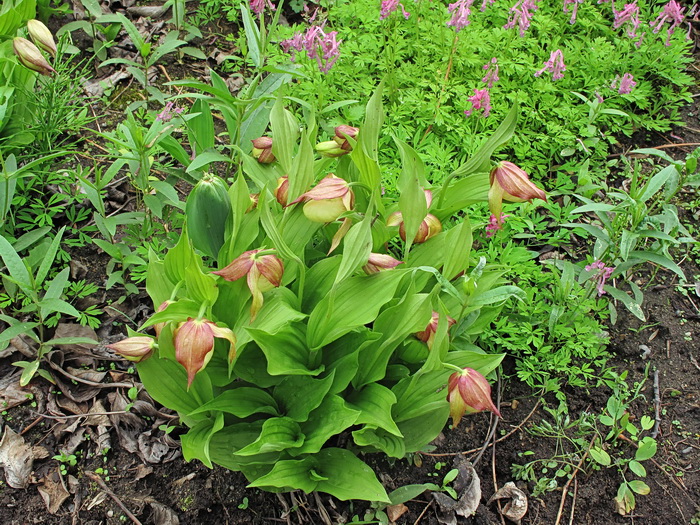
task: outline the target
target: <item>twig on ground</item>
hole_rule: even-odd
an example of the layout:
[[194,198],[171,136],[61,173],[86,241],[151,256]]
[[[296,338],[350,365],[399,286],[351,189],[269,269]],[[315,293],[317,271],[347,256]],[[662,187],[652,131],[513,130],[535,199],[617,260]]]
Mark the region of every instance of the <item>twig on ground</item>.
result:
[[578,484],[577,479],[574,479],[574,493],[572,499],[571,513],[570,514],[569,525],[574,525],[574,518],[576,502]]
[[[484,453],[488,447],[490,442],[493,441],[498,424],[500,420],[500,417],[496,415],[492,415],[492,421],[490,426],[490,430],[483,444],[479,453],[472,462],[472,466],[476,466],[481,459]],[[499,372],[497,378],[497,385],[496,390],[497,394],[496,405],[499,413],[501,406],[501,377]]]
[[691,363],[695,366],[696,369],[700,370],[700,365],[698,362],[690,352],[690,359]]
[[667,359],[670,359],[670,350],[671,342],[672,341],[668,340],[666,342],[666,347]]
[[[531,417],[535,412],[539,406],[541,399],[538,399],[535,405],[527,416],[516,426],[510,431],[496,440],[495,443],[501,442],[508,438],[521,429],[524,425]],[[480,451],[482,447],[479,447],[465,451],[434,454],[421,452],[421,455],[436,457],[452,456],[460,454],[468,455]],[[488,443],[487,448],[492,444]]]
[[288,505],[286,500],[282,494],[278,493],[276,495],[278,499],[282,505],[283,509],[282,519],[286,521],[287,525],[291,525],[290,513],[290,509]]
[[[496,443],[497,442],[493,441],[492,452],[492,476],[494,487],[494,494],[496,494],[499,489],[497,480],[496,469]],[[502,525],[506,525],[504,516],[503,515],[503,510],[500,499],[497,499],[496,501],[498,508],[499,515]]]
[[97,483],[102,490],[115,501],[116,504],[120,507],[127,517],[129,517],[135,525],[143,525],[129,510],[115,494],[114,492],[110,490],[101,478],[96,474],[92,472],[88,471],[84,471],[84,475],[93,481]]
[[420,521],[425,514],[432,505],[433,503],[432,499],[425,507],[421,513],[414,522],[414,524],[412,525],[418,525]]
[[[577,474],[580,470],[583,464],[588,456],[590,450],[597,439],[597,435],[594,435],[589,444],[586,451],[579,462],[576,466],[571,476],[562,490],[562,494],[556,520],[554,525],[559,525],[561,520],[568,490],[571,484],[575,479]],[[572,503],[572,516],[573,514],[573,507],[575,500]]]
[[659,376],[658,369],[655,369],[654,372],[653,385],[654,399],[655,421],[654,426],[649,436],[655,439],[658,435],[661,422],[660,406],[661,404],[659,384]]

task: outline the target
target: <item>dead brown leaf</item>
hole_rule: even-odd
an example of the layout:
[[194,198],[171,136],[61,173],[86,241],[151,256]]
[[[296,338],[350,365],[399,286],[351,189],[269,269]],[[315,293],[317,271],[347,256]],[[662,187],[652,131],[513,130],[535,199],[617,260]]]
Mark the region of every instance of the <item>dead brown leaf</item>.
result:
[[47,509],[50,514],[56,514],[56,513],[62,504],[70,495],[61,481],[59,472],[57,470],[52,472],[42,479],[42,484],[37,487],[40,494],[46,505]]
[[438,522],[448,525],[456,525],[457,521],[457,516],[470,517],[474,515],[480,503],[482,493],[481,491],[480,480],[471,462],[464,457],[460,455],[455,458],[453,465],[458,470],[458,474],[454,481],[453,486],[458,496],[458,500],[456,501],[446,494],[438,493],[433,493],[433,497],[439,507],[440,513],[438,517]]
[[16,433],[8,426],[6,425],[0,445],[0,466],[4,467],[6,480],[9,486],[16,488],[27,488],[29,484],[35,455],[31,446],[27,444],[22,436]]
[[401,504],[393,505],[386,507],[386,513],[391,523],[395,522],[404,514],[409,510],[407,506],[401,503]]
[[527,512],[528,508],[528,501],[527,496],[523,491],[516,487],[513,482],[507,482],[504,486],[495,493],[488,501],[488,505],[492,504],[495,500],[505,499],[509,500],[503,508],[503,516],[519,525],[521,520]]

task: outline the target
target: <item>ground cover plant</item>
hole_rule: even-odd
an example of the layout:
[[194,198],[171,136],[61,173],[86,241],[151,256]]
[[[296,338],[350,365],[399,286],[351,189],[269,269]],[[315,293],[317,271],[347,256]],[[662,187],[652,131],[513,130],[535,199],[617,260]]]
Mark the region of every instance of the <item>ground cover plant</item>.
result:
[[105,7],[87,0],[72,13],[46,2],[14,0],[0,7],[0,162],[0,382],[2,386],[0,517],[12,524],[33,505],[28,487],[38,484],[44,523],[90,520],[117,522],[268,523],[295,519],[301,523],[445,523],[507,520],[532,523],[579,523],[656,522],[696,522],[698,477],[691,460],[699,451],[693,345],[698,273],[691,206],[698,183],[698,151],[620,147],[644,133],[660,134],[688,118],[694,87],[690,68],[697,8],[671,2],[468,2],[326,2],[315,5],[208,1],[189,13],[184,2],[173,2],[173,10]]

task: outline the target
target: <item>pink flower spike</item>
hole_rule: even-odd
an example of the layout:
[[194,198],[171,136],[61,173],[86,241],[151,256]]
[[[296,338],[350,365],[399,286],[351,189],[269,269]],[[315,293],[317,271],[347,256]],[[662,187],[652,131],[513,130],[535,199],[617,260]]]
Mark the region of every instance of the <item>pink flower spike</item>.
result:
[[275,5],[269,0],[250,0],[250,7],[252,12],[259,16],[263,12],[266,5],[270,8],[271,11],[275,11],[276,9]]
[[468,98],[468,100],[472,105],[472,109],[463,111],[466,116],[470,116],[474,111],[483,110],[483,117],[488,117],[491,109],[490,100],[490,95],[488,89],[474,89],[474,95]]
[[611,89],[618,89],[618,94],[629,94],[632,90],[637,84],[630,73],[626,73],[620,78],[618,74],[613,81],[611,85]]
[[486,227],[486,237],[489,238],[496,234],[495,233],[503,228],[503,224],[505,219],[511,215],[505,214],[501,214],[500,220],[497,219],[495,215],[492,214]]
[[326,33],[321,26],[312,26],[307,29],[306,33],[296,33],[293,38],[282,41],[280,44],[285,53],[291,53],[293,62],[296,58],[296,52],[306,51],[308,58],[316,60],[320,71],[327,73],[336,62],[340,54],[339,46],[342,40],[337,40],[337,31],[333,31]]
[[485,11],[487,7],[493,5],[495,2],[495,0],[483,0],[482,3],[480,10],[481,12]]
[[491,61],[484,65],[483,68],[486,72],[485,76],[481,80],[486,84],[488,89],[492,88],[495,83],[499,81],[499,75],[498,77],[499,69],[498,62],[495,56]]
[[459,0],[456,2],[449,4],[448,8],[448,12],[452,14],[452,18],[447,22],[447,26],[454,26],[456,33],[471,23],[469,19],[471,12],[471,7],[474,1],[475,0]]
[[509,21],[504,25],[504,29],[509,29],[514,28],[517,22],[519,29],[520,37],[524,37],[525,32],[530,26],[534,11],[538,9],[538,4],[539,0],[518,0],[514,6],[510,10]]
[[397,0],[383,0],[381,3],[380,18],[378,19],[382,20],[386,19],[386,18],[400,7],[403,15],[406,20],[410,17],[410,13],[408,13],[402,3]]
[[582,4],[584,0],[563,0],[563,10],[565,13],[572,12],[571,18],[569,22],[572,26],[576,21],[577,15],[577,11],[580,4]]
[[627,25],[627,34],[631,39],[642,37],[636,33],[640,25],[640,16],[639,7],[636,0],[634,2],[629,4],[625,4],[624,8],[620,11],[616,11],[613,4],[614,21],[613,26],[616,29]]
[[650,24],[653,28],[653,33],[658,33],[666,22],[670,22],[670,26],[667,32],[667,39],[665,43],[666,46],[670,46],[670,39],[675,30],[675,28],[682,24],[685,18],[684,14],[685,8],[681,8],[680,4],[674,0],[670,0],[665,6],[654,22],[650,22]]
[[605,283],[610,277],[614,271],[614,267],[606,267],[602,261],[597,260],[583,268],[588,272],[596,272],[593,277],[597,282],[596,286],[599,297],[606,293],[604,289]]
[[563,53],[560,48],[551,53],[549,60],[545,62],[543,68],[535,73],[534,76],[537,77],[541,76],[546,71],[552,72],[552,80],[555,81],[564,77],[563,73],[566,69],[563,58]]

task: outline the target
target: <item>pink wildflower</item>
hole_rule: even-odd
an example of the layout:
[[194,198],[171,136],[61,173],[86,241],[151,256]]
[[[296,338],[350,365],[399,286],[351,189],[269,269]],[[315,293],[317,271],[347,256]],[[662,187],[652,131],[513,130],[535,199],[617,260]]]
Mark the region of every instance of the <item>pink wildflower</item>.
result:
[[280,44],[284,51],[292,54],[292,60],[296,60],[295,52],[306,51],[308,58],[316,60],[319,68],[322,72],[327,73],[337,60],[340,54],[339,45],[342,41],[337,41],[337,31],[332,31],[326,34],[321,26],[312,26],[307,29],[306,33],[296,33],[293,38],[282,41]]
[[535,73],[534,76],[538,77],[546,71],[552,72],[552,80],[555,81],[564,77],[563,73],[566,69],[563,59],[563,55],[562,50],[558,49],[551,53],[549,60],[545,62],[543,68]]
[[585,266],[585,271],[590,272],[597,271],[593,277],[597,282],[597,286],[596,286],[599,297],[606,293],[604,289],[605,283],[610,277],[614,271],[614,267],[606,267],[602,261],[598,260],[589,265]]
[[618,89],[618,94],[629,94],[632,90],[637,84],[633,79],[633,75],[629,73],[625,73],[621,78],[618,74],[613,81],[610,87],[613,89]]
[[509,21],[504,25],[504,29],[509,29],[514,28],[516,23],[518,24],[520,37],[523,37],[526,31],[530,26],[534,11],[538,9],[538,0],[518,0],[516,4],[510,9]]
[[156,117],[156,121],[166,122],[170,121],[175,115],[178,115],[183,112],[183,108],[177,107],[173,104],[175,103],[171,101],[172,102],[167,102],[165,108]]
[[483,68],[486,72],[485,76],[481,80],[486,84],[488,89],[492,88],[495,83],[499,81],[498,72],[499,74],[499,67],[495,56],[491,61],[484,65]]
[[386,18],[400,7],[403,15],[405,19],[408,19],[410,15],[405,9],[402,3],[397,0],[383,0],[381,3],[380,20],[384,20]]
[[482,3],[480,10],[481,12],[485,11],[486,7],[487,7],[494,4],[495,2],[495,0],[483,0]]
[[579,5],[585,0],[563,0],[563,10],[566,14],[571,11],[572,14],[569,22],[572,26],[576,21],[577,16],[577,12]]
[[459,0],[456,2],[449,4],[448,8],[448,12],[453,14],[451,20],[447,22],[447,26],[454,26],[456,33],[471,23],[469,19],[471,12],[471,7],[474,1],[475,0]]
[[275,11],[276,9],[275,5],[269,0],[250,0],[250,5],[251,11],[257,15],[261,15],[266,5],[270,8],[271,11]]
[[658,33],[666,22],[670,22],[670,26],[667,32],[667,39],[665,43],[666,46],[670,46],[670,39],[676,28],[684,22],[684,14],[685,8],[681,8],[678,2],[671,0],[665,6],[654,22],[650,22],[650,25],[653,26],[653,33]]
[[488,117],[491,109],[490,100],[490,95],[488,89],[474,89],[474,95],[468,98],[468,100],[472,105],[472,109],[463,111],[466,116],[470,116],[474,111],[483,110],[483,117]]
[[506,214],[501,214],[500,220],[496,218],[495,214],[492,214],[486,227],[486,237],[489,238],[495,235],[496,231],[501,230],[503,227],[504,219],[510,216]]
[[624,8],[620,11],[616,11],[613,4],[614,22],[613,27],[617,29],[627,24],[627,34],[631,39],[640,38],[636,44],[638,48],[641,44],[641,41],[644,34],[639,35],[637,32],[640,25],[640,16],[639,7],[636,0],[634,2],[629,4],[625,4]]

